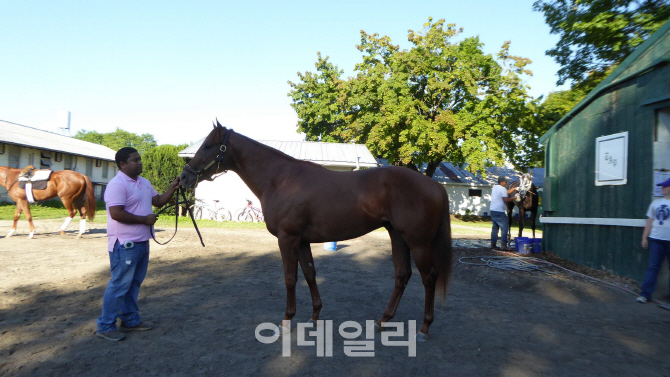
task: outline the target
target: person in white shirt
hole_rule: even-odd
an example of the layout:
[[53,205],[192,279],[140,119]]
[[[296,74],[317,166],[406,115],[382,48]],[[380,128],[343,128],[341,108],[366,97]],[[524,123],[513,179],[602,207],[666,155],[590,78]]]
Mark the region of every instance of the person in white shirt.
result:
[[506,203],[514,200],[514,197],[509,197],[510,194],[518,189],[513,189],[507,190],[507,179],[503,176],[498,176],[498,184],[493,187],[491,195],[491,203],[490,208],[492,224],[491,243],[491,248],[495,250],[498,236],[498,231],[500,228],[502,243],[500,250],[509,251],[508,244],[509,240],[508,239],[509,221],[506,212]]
[[662,187],[662,193],[664,198],[654,200],[650,205],[647,214],[647,222],[643,234],[641,243],[643,248],[649,249],[649,263],[641,289],[641,294],[636,300],[641,303],[645,303],[652,300],[652,295],[656,289],[658,274],[663,262],[666,257],[670,258],[670,179],[657,185]]

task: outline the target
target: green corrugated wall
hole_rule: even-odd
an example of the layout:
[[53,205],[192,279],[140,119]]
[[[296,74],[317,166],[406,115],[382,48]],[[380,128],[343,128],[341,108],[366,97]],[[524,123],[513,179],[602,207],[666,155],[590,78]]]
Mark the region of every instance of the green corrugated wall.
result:
[[[653,179],[653,142],[656,118],[656,111],[659,107],[670,106],[670,99],[662,99],[670,93],[670,66],[663,65],[655,69],[605,92],[577,114],[547,139],[546,176],[555,178],[556,183],[552,197],[554,212],[546,215],[556,217],[612,218],[644,219],[647,207],[652,199]],[[544,224],[544,248],[564,258],[582,264],[639,280],[644,276],[649,254],[639,246],[643,228],[614,226]],[[600,136],[609,135],[625,131],[629,132],[627,184],[615,186],[595,186],[595,139]],[[646,67],[659,58],[670,56],[670,33],[666,32],[618,73],[617,77],[623,77]]]

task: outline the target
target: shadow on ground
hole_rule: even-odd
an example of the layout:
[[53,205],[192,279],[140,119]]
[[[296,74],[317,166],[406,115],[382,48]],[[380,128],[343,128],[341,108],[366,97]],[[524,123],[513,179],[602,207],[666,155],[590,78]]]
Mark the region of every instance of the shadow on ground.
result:
[[[375,251],[364,242],[336,252],[317,252],[321,245],[313,245],[320,291],[324,305],[320,317],[333,321],[333,357],[318,357],[315,346],[298,346],[293,332],[291,342],[291,357],[282,357],[282,341],[264,345],[255,339],[256,325],[281,320],[285,306],[285,287],[279,250],[268,250],[268,254],[248,254],[240,250],[208,252],[200,256],[172,259],[153,256],[149,273],[141,292],[140,306],[146,317],[156,322],[156,330],[130,334],[124,342],[113,343],[92,336],[109,273],[106,269],[60,285],[23,285],[1,293],[14,304],[0,312],[0,375],[9,376],[271,375],[368,376],[406,375],[473,376],[571,376],[600,374],[654,376],[667,375],[667,329],[670,324],[670,312],[636,304],[628,294],[579,280],[539,273],[509,272],[457,263],[460,256],[477,255],[477,251],[456,250],[455,271],[446,305],[438,304],[429,342],[417,344],[417,357],[408,357],[408,347],[382,345],[379,334],[375,334],[374,357],[350,357],[344,354],[344,340],[337,331],[341,322],[376,320],[387,304],[394,282],[393,267],[388,251]],[[398,309],[396,321],[416,320],[420,327],[424,295],[419,273],[415,270]],[[305,322],[312,312],[309,290],[300,275],[296,322]],[[164,252],[178,253],[177,247]]]

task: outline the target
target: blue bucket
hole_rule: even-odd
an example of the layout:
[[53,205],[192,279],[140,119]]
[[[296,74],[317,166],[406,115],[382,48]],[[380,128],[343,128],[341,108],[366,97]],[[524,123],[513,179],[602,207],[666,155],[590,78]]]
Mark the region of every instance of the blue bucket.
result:
[[515,249],[517,253],[523,253],[521,254],[529,253],[531,252],[533,245],[533,244],[532,240],[526,237],[519,237],[515,238]]
[[327,251],[336,251],[337,247],[337,243],[335,242],[325,242],[323,245],[323,249]]
[[531,238],[533,244],[532,251],[534,253],[541,253],[542,251],[542,238]]

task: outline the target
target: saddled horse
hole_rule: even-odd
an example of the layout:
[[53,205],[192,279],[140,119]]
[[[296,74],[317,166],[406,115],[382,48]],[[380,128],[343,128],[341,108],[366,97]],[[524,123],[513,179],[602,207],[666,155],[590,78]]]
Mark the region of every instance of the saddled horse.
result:
[[533,234],[533,238],[535,238],[535,218],[537,214],[539,199],[536,188],[532,181],[532,177],[528,172],[520,176],[520,180],[509,183],[508,189],[518,188],[518,198],[511,202],[506,203],[507,207],[507,213],[510,226],[508,232],[508,237],[511,236],[512,213],[515,206],[519,207],[519,232],[518,237],[522,237],[522,232],[524,228],[524,220],[526,211],[530,212],[531,224]]
[[[310,290],[313,306],[311,321],[318,321],[322,304],[316,281],[316,272],[310,244],[356,238],[381,227],[386,228],[392,241],[392,257],[395,268],[395,284],[389,304],[376,324],[379,329],[394,316],[405,288],[412,273],[411,264],[412,256],[425,288],[425,303],[423,323],[415,338],[420,341],[427,340],[429,328],[434,318],[434,301],[436,292],[444,301],[452,267],[452,251],[448,195],[440,185],[428,177],[403,167],[387,167],[348,172],[334,172],[314,163],[299,160],[223,127],[218,122],[179,176],[183,186],[194,187],[200,180],[211,180],[212,175],[227,170],[235,171],[261,201],[267,228],[277,238],[283,262],[287,299],[284,321],[290,321],[296,313],[296,293],[297,269],[300,264]],[[281,325],[277,327],[277,333],[286,333],[289,329]]]
[[[81,218],[78,239],[85,233],[86,218],[93,220],[95,215],[96,205],[92,183],[88,177],[74,171],[52,171],[45,190],[33,190],[32,194],[36,202],[52,199],[58,196],[67,210],[69,216],[60,228],[62,236],[70,222],[79,210]],[[16,203],[16,208],[13,225],[6,237],[12,236],[16,230],[18,221],[22,212],[24,211],[30,226],[29,238],[33,238],[35,230],[25,189],[19,187],[19,176],[23,170],[0,166],[0,185],[6,189],[11,200]]]

